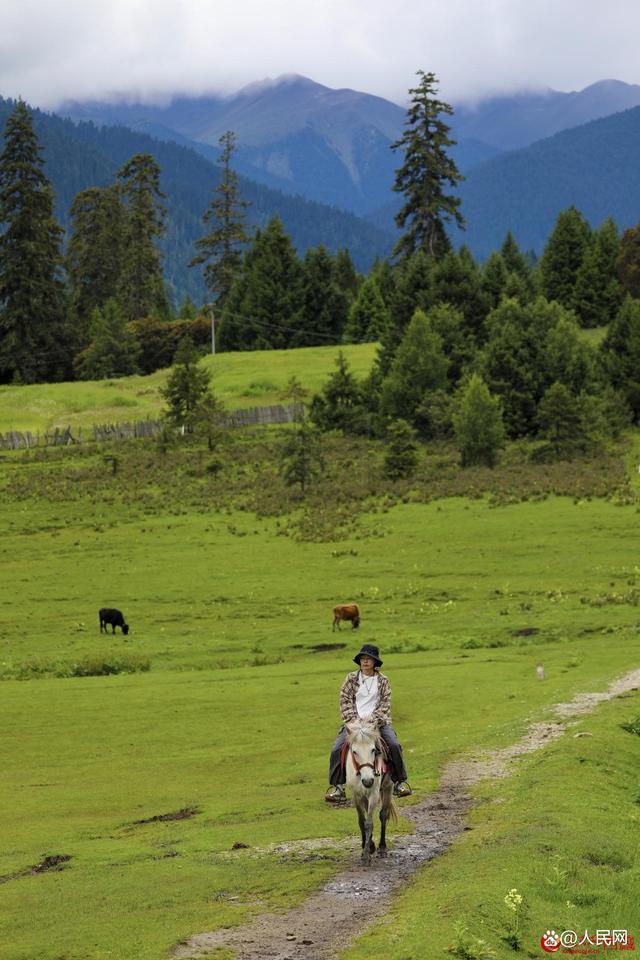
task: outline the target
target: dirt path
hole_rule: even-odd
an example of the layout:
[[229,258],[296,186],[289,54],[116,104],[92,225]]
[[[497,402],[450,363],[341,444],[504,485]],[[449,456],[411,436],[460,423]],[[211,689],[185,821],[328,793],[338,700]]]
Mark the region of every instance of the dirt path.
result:
[[[591,712],[599,703],[640,687],[640,668],[614,681],[605,693],[579,694],[569,703],[557,704],[552,710],[558,718],[550,722],[532,724],[523,738],[512,746],[469,760],[452,762],[444,769],[440,788],[423,801],[402,810],[402,815],[414,825],[412,833],[393,838],[391,848],[385,859],[375,857],[368,870],[360,866],[358,852],[352,865],[338,874],[319,891],[298,907],[282,914],[263,914],[247,925],[195,935],[174,950],[175,958],[193,958],[203,956],[219,946],[227,946],[235,951],[238,960],[332,960],[349,940],[365,930],[372,913],[370,905],[375,897],[377,919],[389,908],[392,895],[425,863],[444,852],[453,838],[466,829],[465,817],[473,801],[467,790],[481,780],[508,776],[517,757],[536,751],[563,734],[572,718]],[[335,841],[320,841],[286,845],[288,849],[317,849]],[[354,830],[353,847],[357,843]]]

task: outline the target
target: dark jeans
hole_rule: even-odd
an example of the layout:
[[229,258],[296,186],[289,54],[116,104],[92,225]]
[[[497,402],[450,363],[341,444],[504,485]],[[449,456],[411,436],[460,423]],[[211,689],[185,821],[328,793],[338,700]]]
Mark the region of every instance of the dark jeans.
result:
[[[408,777],[404,763],[402,749],[394,729],[390,724],[380,726],[379,731],[389,750],[390,758],[390,771],[393,782],[405,781]],[[329,783],[334,786],[345,783],[345,773],[341,766],[341,752],[346,739],[346,732],[343,726],[337,736],[331,751],[329,767]]]

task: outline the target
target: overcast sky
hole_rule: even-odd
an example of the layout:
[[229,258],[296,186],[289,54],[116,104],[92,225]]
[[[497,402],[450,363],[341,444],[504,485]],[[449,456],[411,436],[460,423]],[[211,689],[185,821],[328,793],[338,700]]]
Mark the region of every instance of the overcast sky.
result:
[[500,91],[546,87],[562,90],[580,89],[602,78],[640,83],[640,65],[637,51],[640,34],[640,2],[634,0],[459,0],[2,0],[0,7],[0,96],[23,97],[34,105],[53,108],[64,98],[157,98],[175,93],[232,92],[249,82],[296,72],[332,87],[351,87],[404,103],[418,67],[437,73],[442,96],[458,102]]

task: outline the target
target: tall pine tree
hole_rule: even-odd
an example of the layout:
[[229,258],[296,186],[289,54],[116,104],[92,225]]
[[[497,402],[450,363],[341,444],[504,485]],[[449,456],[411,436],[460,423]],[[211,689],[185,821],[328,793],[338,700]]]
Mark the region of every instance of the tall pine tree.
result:
[[409,91],[412,96],[403,135],[391,148],[404,150],[404,162],[397,171],[393,190],[404,195],[405,201],[395,219],[397,226],[405,231],[397,243],[394,253],[405,259],[421,248],[431,257],[439,258],[451,247],[446,233],[445,224],[452,221],[462,228],[465,222],[459,211],[460,198],[445,191],[455,187],[463,179],[447,150],[456,144],[449,135],[450,127],[441,119],[441,115],[452,115],[453,110],[450,105],[436,98],[437,80],[434,74],[419,70],[420,84]]
[[60,274],[61,261],[60,246],[62,231],[54,219],[52,189],[42,170],[43,163],[41,151],[26,104],[20,99],[6,122],[4,150],[0,156],[0,382],[33,382],[39,380],[62,379],[69,371],[64,289]]
[[124,255],[119,297],[126,320],[135,320],[153,313],[167,314],[168,308],[164,287],[161,258],[156,242],[164,233],[164,218],[165,210],[161,202],[164,196],[160,190],[160,169],[153,157],[147,154],[136,154],[117,172],[121,190],[127,208],[125,230]]
[[571,206],[559,214],[553,232],[549,238],[540,262],[543,295],[549,300],[555,300],[568,309],[572,309],[574,305],[574,292],[578,271],[585,255],[592,241],[589,224],[575,207]]
[[118,187],[111,186],[104,188],[93,187],[78,193],[71,206],[72,232],[68,245],[66,262],[71,288],[71,304],[81,343],[87,341],[91,319],[96,308],[100,309],[111,299],[117,297],[123,267],[125,212]]
[[242,247],[250,241],[244,225],[244,211],[250,204],[239,195],[239,178],[231,166],[231,161],[236,145],[235,133],[228,131],[220,137],[219,142],[222,149],[219,159],[222,169],[220,180],[210,204],[203,216],[204,223],[212,226],[212,231],[196,241],[197,254],[189,266],[204,265],[204,281],[219,310],[224,307],[235,278],[239,273],[242,263]]

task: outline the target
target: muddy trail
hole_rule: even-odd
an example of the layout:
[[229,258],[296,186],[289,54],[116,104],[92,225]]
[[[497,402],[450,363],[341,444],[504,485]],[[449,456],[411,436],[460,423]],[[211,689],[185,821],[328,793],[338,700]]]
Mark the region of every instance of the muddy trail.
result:
[[[564,734],[572,719],[591,712],[599,703],[640,687],[640,673],[638,669],[614,681],[604,693],[579,694],[571,702],[556,704],[549,712],[555,714],[554,721],[533,723],[520,741],[508,747],[467,760],[453,762],[444,767],[440,788],[420,802],[399,811],[414,826],[411,833],[391,838],[392,845],[384,859],[375,854],[369,869],[360,865],[354,812],[353,863],[335,876],[318,892],[289,912],[263,914],[246,925],[197,934],[175,949],[173,957],[194,958],[208,954],[216,947],[227,946],[233,950],[238,960],[332,960],[356,936],[364,932],[372,911],[369,906],[375,899],[375,915],[378,920],[387,912],[393,896],[421,866],[444,852],[454,838],[467,829],[466,815],[473,802],[468,790],[483,779],[508,777],[517,758],[538,750]],[[336,841],[321,840],[289,844],[291,851],[303,848],[311,852]]]

